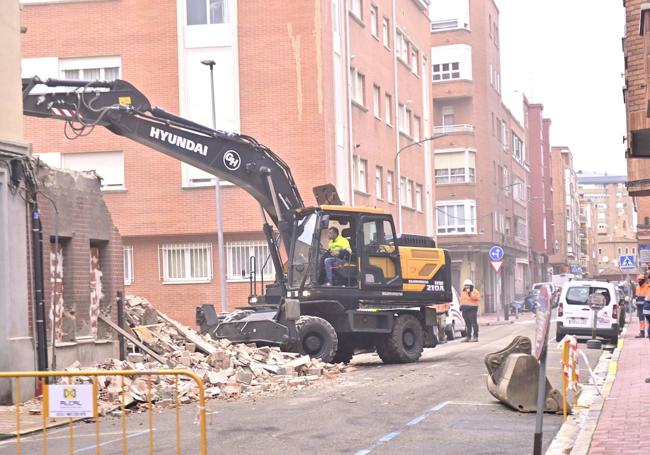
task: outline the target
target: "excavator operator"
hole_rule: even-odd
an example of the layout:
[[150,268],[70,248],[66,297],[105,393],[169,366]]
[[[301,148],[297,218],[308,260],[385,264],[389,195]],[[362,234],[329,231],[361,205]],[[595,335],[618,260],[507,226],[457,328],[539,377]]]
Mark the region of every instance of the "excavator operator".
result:
[[328,239],[329,237],[328,250],[329,256],[324,259],[324,264],[326,279],[325,286],[332,286],[333,276],[333,269],[340,266],[347,259],[349,259],[351,253],[351,249],[349,241],[341,235],[337,227],[330,227],[328,230]]

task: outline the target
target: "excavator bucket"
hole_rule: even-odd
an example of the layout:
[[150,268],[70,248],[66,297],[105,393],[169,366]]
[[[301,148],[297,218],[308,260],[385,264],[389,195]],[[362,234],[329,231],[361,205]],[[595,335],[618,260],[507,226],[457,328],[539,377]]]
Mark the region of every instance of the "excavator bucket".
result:
[[[539,368],[539,363],[531,353],[531,339],[517,335],[507,347],[497,352],[486,355],[484,360],[488,370],[487,385],[488,390],[493,396],[506,405],[520,412],[535,412],[537,400]],[[544,411],[554,413],[562,411],[562,400],[561,393],[552,387],[550,383],[546,378],[546,398]]]
[[342,202],[339,196],[335,186],[331,184],[318,185],[320,186],[313,187],[313,193],[318,204],[319,205],[342,205]]

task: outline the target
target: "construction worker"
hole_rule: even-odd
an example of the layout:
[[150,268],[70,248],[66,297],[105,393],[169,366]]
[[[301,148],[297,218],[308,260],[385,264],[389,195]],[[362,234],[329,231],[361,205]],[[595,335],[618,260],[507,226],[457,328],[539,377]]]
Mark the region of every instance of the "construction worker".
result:
[[345,261],[345,260],[350,258],[351,250],[350,244],[348,240],[340,234],[338,228],[334,227],[330,227],[328,230],[328,236],[329,240],[328,247],[329,256],[324,259],[326,278],[325,286],[332,286],[333,278],[333,268],[337,267]]
[[461,342],[478,342],[478,335],[479,333],[477,317],[480,300],[480,295],[479,291],[475,289],[473,283],[470,279],[466,279],[463,284],[463,290],[460,296],[460,309],[466,325],[466,339]]
[[[635,337],[640,338],[644,338],[646,333],[646,320],[644,314],[644,306],[646,297],[650,295],[650,285],[647,281],[645,274],[639,274],[637,277],[638,284],[635,292],[637,315],[639,319],[640,333]],[[650,337],[650,330],[648,330],[648,334]]]

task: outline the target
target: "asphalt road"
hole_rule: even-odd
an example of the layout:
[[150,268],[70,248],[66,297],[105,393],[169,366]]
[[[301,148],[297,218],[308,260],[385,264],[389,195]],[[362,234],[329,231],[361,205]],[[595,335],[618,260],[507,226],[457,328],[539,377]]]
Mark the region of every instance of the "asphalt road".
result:
[[[483,355],[504,348],[515,335],[534,336],[534,324],[528,314],[514,324],[481,328],[480,343],[462,343],[454,341],[426,351],[419,363],[404,365],[384,365],[374,353],[354,356],[352,371],[343,373],[337,380],[321,381],[318,385],[272,397],[226,402],[214,399],[208,403],[208,453],[242,454],[293,454],[316,453],[359,455],[372,454],[531,454],[536,416],[512,411],[499,403],[487,391]],[[152,438],[156,454],[176,454],[175,413],[171,410],[154,412]],[[149,453],[148,415],[144,413],[128,416],[128,453]],[[182,453],[199,453],[198,427],[195,423],[196,405],[188,405],[181,410],[181,431]],[[101,423],[101,454],[122,454],[120,419],[104,418]],[[74,453],[95,453],[94,424],[79,423],[74,426],[75,440]],[[70,453],[69,429],[65,427],[48,431],[48,453]],[[547,376],[556,388],[560,383],[560,355],[555,342],[550,341]],[[544,444],[546,448],[563,422],[560,415],[544,415]],[[23,439],[23,453],[41,453],[41,434]],[[0,454],[15,453],[15,442],[0,442]],[[588,350],[582,345],[593,367],[597,363],[601,350]],[[586,369],[582,369],[582,379],[587,381]]]

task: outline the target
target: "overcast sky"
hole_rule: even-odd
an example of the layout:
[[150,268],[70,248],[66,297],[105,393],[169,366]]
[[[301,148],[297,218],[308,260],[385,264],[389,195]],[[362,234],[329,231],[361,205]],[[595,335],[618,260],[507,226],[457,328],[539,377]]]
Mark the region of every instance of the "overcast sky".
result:
[[502,91],[506,102],[510,106],[514,98],[513,91],[524,92],[530,101],[544,104],[544,115],[551,119],[551,144],[569,146],[573,154],[575,170],[624,175],[626,168],[622,139],[625,134],[625,111],[622,94],[624,68],[621,41],[624,31],[625,11],[621,0],[496,0],[500,13]]

